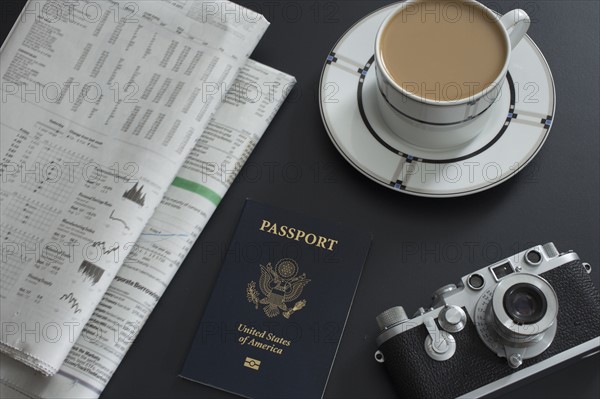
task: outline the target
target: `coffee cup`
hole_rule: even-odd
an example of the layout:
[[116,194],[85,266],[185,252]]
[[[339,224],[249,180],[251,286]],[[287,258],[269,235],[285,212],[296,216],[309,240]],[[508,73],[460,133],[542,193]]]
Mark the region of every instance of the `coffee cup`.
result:
[[[377,80],[379,107],[383,118],[392,131],[405,140],[419,147],[431,149],[443,149],[463,145],[481,133],[486,121],[486,112],[499,98],[507,73],[512,50],[525,35],[530,24],[530,19],[524,10],[515,9],[500,17],[488,8],[474,0],[407,0],[399,5],[383,22],[378,32],[375,45],[375,65]],[[414,127],[407,130],[407,123]]]

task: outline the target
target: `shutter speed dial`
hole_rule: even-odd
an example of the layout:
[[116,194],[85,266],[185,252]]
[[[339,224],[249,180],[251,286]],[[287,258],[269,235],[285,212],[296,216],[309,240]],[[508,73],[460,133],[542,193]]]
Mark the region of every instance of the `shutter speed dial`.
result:
[[453,333],[461,331],[465,326],[467,320],[466,315],[463,309],[457,306],[453,305],[446,305],[440,312],[438,317],[438,321],[443,330]]

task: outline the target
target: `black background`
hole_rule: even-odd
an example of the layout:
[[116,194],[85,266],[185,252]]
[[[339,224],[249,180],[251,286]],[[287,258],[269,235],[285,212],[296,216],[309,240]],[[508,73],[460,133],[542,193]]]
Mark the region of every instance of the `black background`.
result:
[[[547,58],[556,82],[557,109],[549,139],[533,162],[520,175],[489,191],[467,197],[452,199],[428,199],[408,196],[375,184],[348,165],[330,142],[321,121],[317,99],[318,82],[324,59],[338,38],[360,17],[390,2],[386,1],[238,1],[242,4],[261,12],[273,23],[253,54],[253,58],[297,77],[298,84],[215,213],[104,392],[103,397],[185,397],[226,398],[232,395],[178,377],[246,197],[320,217],[334,220],[373,232],[374,241],[324,397],[333,398],[390,398],[395,396],[384,370],[373,360],[376,314],[390,306],[401,304],[410,312],[429,303],[429,294],[440,286],[457,281],[459,277],[534,244],[554,241],[560,251],[573,249],[594,267],[592,276],[597,286],[600,278],[599,139],[599,26],[600,10],[598,1],[482,1],[491,8],[502,13],[516,7],[524,8],[534,20],[528,32]],[[600,372],[596,355],[508,393],[505,397],[550,398],[600,396]],[[23,2],[2,0],[0,29],[4,39],[17,17]]]

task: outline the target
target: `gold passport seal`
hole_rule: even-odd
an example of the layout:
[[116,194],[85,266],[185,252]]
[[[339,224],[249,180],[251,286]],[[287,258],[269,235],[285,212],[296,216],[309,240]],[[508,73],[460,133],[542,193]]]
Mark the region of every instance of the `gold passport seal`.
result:
[[[299,266],[295,260],[288,258],[283,258],[277,263],[274,269],[269,262],[266,266],[260,265],[261,274],[259,280],[260,293],[256,288],[256,283],[252,280],[247,287],[247,297],[248,301],[254,304],[257,310],[260,304],[265,305],[263,309],[265,314],[269,317],[275,317],[281,313],[285,318],[289,318],[294,313],[302,309],[306,304],[306,300],[303,299],[296,302],[292,307],[288,307],[287,303],[295,300],[301,295],[304,288],[311,280],[306,278],[305,272],[298,276],[299,270]],[[261,292],[263,296],[261,299]]]
[[258,371],[260,367],[261,361],[259,360],[248,357],[247,356],[244,362],[244,366],[251,369],[256,370]]

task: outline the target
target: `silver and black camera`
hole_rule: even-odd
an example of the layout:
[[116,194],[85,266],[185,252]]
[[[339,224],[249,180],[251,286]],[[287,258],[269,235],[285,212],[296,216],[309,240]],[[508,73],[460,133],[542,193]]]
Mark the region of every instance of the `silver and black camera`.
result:
[[481,397],[506,388],[536,374],[598,352],[600,347],[600,296],[589,276],[591,266],[581,261],[575,252],[559,253],[553,243],[536,246],[463,277],[459,283],[447,285],[434,292],[432,305],[428,309],[420,308],[410,320],[402,306],[390,308],[376,317],[381,332],[376,340],[378,348],[374,358],[385,365],[399,394],[404,397],[434,398]]

